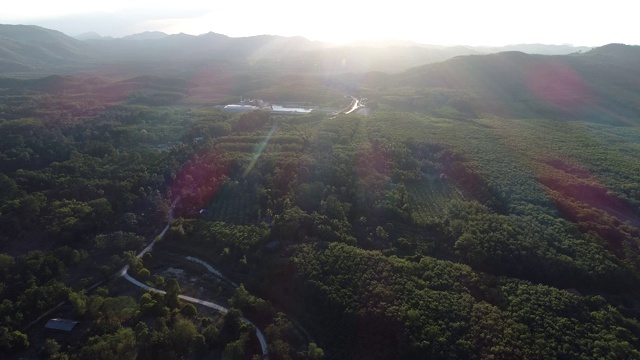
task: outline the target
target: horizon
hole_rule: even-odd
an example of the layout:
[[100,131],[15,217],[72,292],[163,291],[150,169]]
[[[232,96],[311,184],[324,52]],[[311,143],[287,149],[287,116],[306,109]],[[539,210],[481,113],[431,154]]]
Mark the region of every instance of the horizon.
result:
[[148,31],[159,31],[170,35],[182,33],[196,36],[212,32],[234,37],[269,35],[290,37],[299,36],[311,40],[341,45],[364,41],[407,41],[423,44],[446,46],[496,47],[521,44],[567,45],[578,47],[595,47],[611,43],[640,44],[640,35],[635,33],[633,11],[618,11],[625,8],[623,1],[615,0],[605,10],[594,5],[570,1],[560,4],[546,0],[531,5],[521,4],[517,6],[500,0],[493,0],[480,4],[468,1],[452,4],[415,5],[405,0],[395,2],[393,6],[367,4],[362,2],[344,3],[332,0],[319,5],[300,6],[287,0],[273,0],[267,8],[261,3],[250,1],[234,4],[210,4],[192,0],[175,2],[142,0],[134,3],[118,0],[106,3],[70,1],[64,9],[52,3],[35,0],[26,0],[6,7],[0,17],[0,23],[35,25],[60,31],[71,37],[94,31],[101,36],[118,38]]
[[[359,39],[346,43],[338,43],[320,40],[315,40],[299,35],[258,34],[238,36],[233,36],[219,32],[213,31],[202,33],[187,33],[183,32],[173,33],[169,33],[158,30],[147,30],[135,33],[131,33],[117,37],[108,35],[104,35],[94,31],[90,31],[78,34],[69,34],[62,32],[66,35],[75,38],[82,37],[83,35],[94,34],[106,39],[122,39],[131,36],[149,33],[161,33],[167,36],[182,35],[180,34],[198,37],[213,33],[235,39],[262,36],[287,37],[291,38],[300,37],[309,41],[325,43],[338,46],[347,46],[359,43],[373,43],[378,42],[383,43],[385,42],[412,43],[416,45],[450,47],[460,46],[464,47],[485,48],[483,47],[491,48],[496,47],[496,48],[513,46],[526,45],[556,46],[581,47],[591,47],[593,48],[607,45],[613,43],[600,44],[595,46],[579,45],[568,43],[557,44],[547,43],[512,43],[500,45],[488,45],[450,44],[423,43],[410,40],[394,38],[379,38]],[[627,44],[621,43],[625,45],[636,46],[636,44]],[[30,24],[19,24],[22,25],[32,25]],[[49,29],[51,30],[62,31],[55,29]]]
[[311,39],[301,35],[290,35],[268,34],[269,33],[234,36],[212,30],[204,33],[196,33],[176,32],[172,33],[153,29],[130,33],[119,36],[105,35],[96,31],[91,30],[84,32],[71,34],[58,29],[35,24],[21,23],[10,24],[6,23],[0,23],[0,25],[31,26],[37,26],[46,29],[60,32],[65,35],[76,39],[86,35],[96,35],[104,39],[122,39],[131,36],[149,33],[161,33],[167,36],[179,35],[202,36],[212,33],[229,37],[230,38],[244,38],[262,36],[287,37],[291,38],[296,37],[300,37],[312,42],[320,42],[336,46],[348,46],[360,43],[378,43],[393,42],[429,46],[455,47],[457,46],[475,48],[497,48],[513,46],[539,45],[542,46],[563,46],[579,48],[582,47],[589,47],[594,48],[604,46],[610,44],[620,44],[632,46],[640,46],[639,44],[635,44],[618,42],[611,42],[594,45],[583,45],[568,43],[552,43],[530,42],[517,42],[498,45],[491,45],[483,44],[473,45],[461,43],[457,43],[445,44],[417,42],[413,40],[394,38],[369,38],[357,39],[349,42],[341,43]]
[[290,35],[268,34],[269,33],[234,36],[212,30],[204,33],[192,33],[178,32],[172,33],[159,30],[146,30],[138,32],[129,33],[119,36],[105,35],[96,31],[90,30],[82,33],[72,34],[63,31],[59,29],[52,28],[36,24],[20,23],[11,24],[5,23],[0,23],[0,25],[29,26],[35,26],[50,30],[61,32],[65,35],[76,39],[86,35],[96,35],[103,39],[122,39],[131,36],[149,33],[161,33],[167,36],[181,35],[187,35],[196,37],[206,35],[211,33],[226,36],[230,38],[244,38],[262,36],[286,37],[291,38],[298,37],[303,38],[309,41],[318,42],[336,46],[350,46],[354,44],[365,43],[377,43],[393,42],[429,46],[454,47],[459,46],[473,48],[497,48],[515,46],[537,45],[544,46],[563,46],[579,48],[584,47],[588,47],[595,48],[611,44],[619,44],[631,46],[640,46],[640,44],[635,44],[619,42],[611,42],[594,45],[583,45],[568,43],[553,43],[531,42],[517,42],[498,45],[491,45],[483,44],[473,45],[461,43],[442,44],[418,42],[411,40],[395,38],[369,38],[357,39],[349,42],[341,43],[320,40],[316,40],[300,35]]

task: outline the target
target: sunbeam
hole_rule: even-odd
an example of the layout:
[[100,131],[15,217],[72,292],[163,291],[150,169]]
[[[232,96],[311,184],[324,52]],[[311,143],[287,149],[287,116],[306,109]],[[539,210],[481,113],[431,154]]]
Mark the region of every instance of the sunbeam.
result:
[[272,136],[276,129],[276,124],[274,124],[269,132],[263,141],[257,148],[249,164],[245,170],[242,177],[246,177],[253,168],[263,152]]

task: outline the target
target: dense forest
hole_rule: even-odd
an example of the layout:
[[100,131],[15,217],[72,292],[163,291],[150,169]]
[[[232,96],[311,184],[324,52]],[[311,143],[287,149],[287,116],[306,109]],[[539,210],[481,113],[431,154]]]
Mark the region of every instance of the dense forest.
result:
[[[597,50],[573,73],[589,91],[574,99],[574,88],[526,86],[526,73],[532,66],[551,78],[577,61],[575,57],[531,57],[514,53],[461,58],[395,75],[375,73],[327,77],[305,74],[226,73],[236,82],[208,89],[216,94],[203,101],[213,76],[206,84],[171,78],[141,77],[113,80],[88,76],[56,76],[32,79],[3,78],[0,83],[0,354],[5,358],[98,359],[259,359],[264,355],[255,329],[265,334],[269,359],[445,359],[640,358],[640,129],[637,122],[637,96],[620,108],[610,106],[625,84],[599,87],[604,77],[589,70],[601,59]],[[215,107],[246,93],[275,102],[284,99],[331,108],[347,107],[345,92],[367,98],[367,112],[336,115],[316,110],[307,115],[279,115],[265,111],[230,113]],[[69,333],[44,328],[51,318],[71,319],[78,325]],[[223,305],[229,310],[221,312],[185,301],[181,294]],[[130,277],[162,292],[143,290],[126,281],[120,270],[127,264]],[[491,73],[503,60],[514,66],[508,77]],[[135,256],[155,239],[153,251]]]

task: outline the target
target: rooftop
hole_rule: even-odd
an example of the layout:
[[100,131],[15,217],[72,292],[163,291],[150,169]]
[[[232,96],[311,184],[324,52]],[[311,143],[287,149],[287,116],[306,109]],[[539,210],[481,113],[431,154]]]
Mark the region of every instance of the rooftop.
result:
[[45,328],[50,329],[63,331],[67,332],[71,332],[74,328],[79,322],[66,319],[52,318],[54,319],[50,319],[45,325]]

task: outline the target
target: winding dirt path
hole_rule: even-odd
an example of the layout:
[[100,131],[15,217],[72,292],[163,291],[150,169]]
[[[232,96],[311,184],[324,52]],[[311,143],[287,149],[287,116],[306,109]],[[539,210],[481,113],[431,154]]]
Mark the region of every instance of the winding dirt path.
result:
[[[160,234],[146,247],[135,257],[141,258],[146,253],[152,251],[153,247],[156,242],[164,237],[174,219],[173,218],[173,209],[179,200],[178,198],[171,206],[168,217],[168,223]],[[143,283],[130,276],[127,272],[130,265],[126,265],[116,273],[116,277],[122,277],[133,284],[148,291],[159,292],[157,293],[166,294],[166,292],[162,290],[154,288]],[[198,304],[215,310],[226,314],[230,309],[216,303],[184,295],[178,295],[179,298],[187,302]],[[241,317],[241,321],[252,326],[256,331],[256,337],[257,337],[261,347],[263,358],[265,360],[269,359],[266,339],[260,329],[253,323],[245,317]],[[188,259],[197,262],[205,266],[210,271],[237,287],[237,285],[226,278],[218,271],[203,261],[195,258]]]

